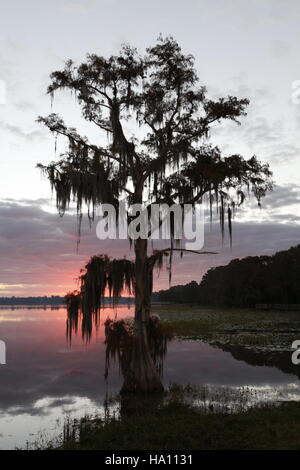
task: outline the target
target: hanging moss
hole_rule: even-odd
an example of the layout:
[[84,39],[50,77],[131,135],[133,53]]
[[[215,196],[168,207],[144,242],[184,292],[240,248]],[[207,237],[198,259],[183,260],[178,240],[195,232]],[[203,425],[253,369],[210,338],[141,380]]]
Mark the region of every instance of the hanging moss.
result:
[[80,317],[82,321],[82,335],[85,340],[89,342],[94,324],[98,328],[100,317],[100,310],[102,306],[104,297],[112,298],[114,304],[124,291],[132,296],[134,293],[134,284],[135,278],[133,262],[125,259],[111,259],[105,255],[98,256],[93,256],[87,264],[80,278],[81,287],[80,292],[69,293],[66,297],[66,301],[68,313],[67,328],[67,335],[70,341],[72,332],[77,334],[78,324],[78,318]]
[[81,304],[81,300],[80,293],[77,291],[67,293],[65,297],[65,301],[67,306],[67,318],[66,335],[69,343],[71,343],[73,333],[77,335],[78,331],[78,325],[80,313]]
[[[134,342],[138,340],[134,318],[129,318],[118,320],[106,320],[105,325],[106,362],[105,365],[105,376],[107,379],[111,361],[118,361],[123,377],[130,372],[130,368],[134,346]],[[147,334],[150,353],[156,368],[161,377],[163,373],[163,364],[167,351],[168,342],[172,340],[174,336],[173,332],[170,326],[165,323],[161,323],[158,315],[152,314],[149,318],[147,325]]]

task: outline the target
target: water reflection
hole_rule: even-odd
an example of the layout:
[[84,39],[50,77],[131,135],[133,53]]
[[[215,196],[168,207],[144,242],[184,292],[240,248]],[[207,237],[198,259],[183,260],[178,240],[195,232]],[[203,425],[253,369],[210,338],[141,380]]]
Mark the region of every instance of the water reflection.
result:
[[[106,395],[120,391],[122,380],[117,367],[112,364],[108,384],[104,378],[105,349],[102,325],[93,335],[89,345],[82,343],[81,337],[74,337],[72,347],[68,346],[65,335],[66,321],[66,309],[49,309],[45,310],[24,308],[13,311],[2,309],[0,313],[0,338],[7,343],[7,366],[0,366],[0,448],[11,448],[17,445],[24,445],[26,439],[32,440],[41,429],[47,429],[54,433],[57,429],[56,421],[67,413],[78,416],[94,412],[102,406]],[[255,386],[258,396],[279,399],[297,399],[300,395],[297,376],[300,372],[290,364],[290,358],[263,357],[262,353],[251,354],[240,349],[219,348],[197,342],[180,342],[176,341],[170,344],[164,367],[164,384],[172,382],[201,384],[213,387],[236,387]],[[132,315],[132,308],[119,306],[118,311],[118,318]],[[102,317],[102,322],[108,317],[113,318],[115,314],[111,308],[105,308]]]
[[264,351],[246,348],[241,346],[225,345],[219,344],[216,346],[224,351],[229,352],[235,359],[239,361],[243,361],[250,365],[259,366],[275,367],[281,371],[288,374],[292,374],[300,378],[300,367],[292,363],[291,358],[291,351]]

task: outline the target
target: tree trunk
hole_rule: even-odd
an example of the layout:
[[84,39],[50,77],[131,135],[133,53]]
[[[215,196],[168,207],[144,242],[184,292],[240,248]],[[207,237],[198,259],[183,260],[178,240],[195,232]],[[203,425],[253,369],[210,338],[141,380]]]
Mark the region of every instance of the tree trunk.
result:
[[149,263],[147,255],[147,240],[141,239],[135,240],[135,273],[136,277],[135,294],[135,334],[133,346],[130,356],[129,365],[127,361],[126,371],[124,371],[124,382],[121,392],[125,393],[130,392],[144,392],[163,391],[163,386],[160,377],[151,355],[148,340],[148,335],[147,331],[149,320],[151,304],[152,284],[152,268]]

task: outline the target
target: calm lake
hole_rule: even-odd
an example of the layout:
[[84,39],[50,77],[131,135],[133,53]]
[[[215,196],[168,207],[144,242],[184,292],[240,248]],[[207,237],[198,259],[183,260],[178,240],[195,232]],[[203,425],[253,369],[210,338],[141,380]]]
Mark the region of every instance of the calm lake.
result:
[[[26,445],[26,441],[35,441],[43,431],[47,430],[47,437],[54,436],[68,413],[73,417],[81,417],[88,413],[95,413],[102,407],[106,394],[118,392],[122,384],[117,365],[111,367],[107,384],[104,378],[104,360],[105,352],[103,327],[94,333],[90,344],[84,344],[80,337],[74,337],[71,348],[66,341],[66,309],[0,309],[0,339],[6,342],[7,350],[7,365],[0,365],[0,449],[7,449]],[[299,377],[292,373],[283,372],[279,366],[267,367],[261,357],[251,357],[224,350],[197,341],[173,341],[169,346],[164,368],[164,382],[167,386],[170,382],[206,385],[212,387],[252,387],[257,401],[300,399]],[[119,306],[118,311],[118,318],[132,316],[132,308]],[[102,320],[115,317],[115,311],[108,307],[103,310]]]

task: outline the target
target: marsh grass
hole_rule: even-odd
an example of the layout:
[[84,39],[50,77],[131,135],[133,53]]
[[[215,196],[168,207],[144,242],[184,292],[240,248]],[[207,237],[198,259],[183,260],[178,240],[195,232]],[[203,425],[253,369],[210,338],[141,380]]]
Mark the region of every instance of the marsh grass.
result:
[[171,323],[176,336],[182,339],[200,340],[205,342],[237,345],[264,350],[290,351],[293,340],[300,338],[300,312],[296,311],[266,311],[243,309],[229,309],[207,308],[195,306],[181,305],[158,305],[153,307],[153,312],[159,313],[161,320]]
[[114,450],[149,450],[238,449],[300,449],[300,405],[296,402],[277,404],[264,403],[259,406],[249,406],[255,392],[249,388],[237,389],[198,387],[191,385],[182,386],[173,384],[164,395],[148,400],[147,404],[134,398],[134,405],[118,395],[110,398],[106,404],[107,408],[105,413],[85,417],[79,420],[66,419],[62,433],[55,439],[35,443],[30,447],[34,449],[87,450],[91,449]]

